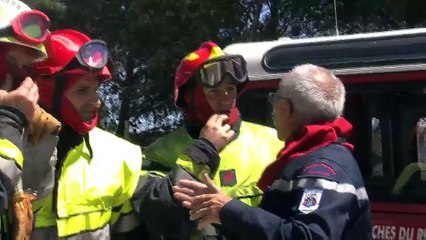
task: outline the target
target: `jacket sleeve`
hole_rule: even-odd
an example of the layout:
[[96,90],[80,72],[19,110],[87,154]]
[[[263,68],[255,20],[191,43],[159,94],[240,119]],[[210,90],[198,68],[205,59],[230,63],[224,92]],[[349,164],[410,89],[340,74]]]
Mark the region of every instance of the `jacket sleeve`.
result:
[[126,201],[124,204],[113,208],[112,213],[110,224],[111,224],[111,233],[112,239],[120,240],[121,239],[149,239],[146,230],[141,227],[141,222],[139,218],[133,209],[132,205],[130,201]]
[[169,237],[178,237],[178,234],[181,233],[182,227],[189,223],[189,216],[188,212],[179,202],[174,199],[172,189],[176,179],[179,178],[193,179],[192,176],[180,167],[176,166],[174,169],[168,172],[163,172],[151,170],[148,171],[144,170],[134,195],[132,202],[135,211],[149,230],[151,233]]
[[27,142],[24,146],[24,154],[25,162],[22,170],[23,190],[30,190],[37,193],[37,198],[39,199],[44,197],[48,195],[52,192],[54,187],[55,169],[56,164],[57,160],[57,150],[56,148],[59,137],[54,135],[50,135],[41,140],[40,142],[33,146]]
[[189,211],[183,207],[180,202],[174,199],[172,188],[179,179],[197,180],[199,175],[205,172],[210,172],[210,168],[206,162],[196,162],[191,159],[201,159],[208,161],[211,156],[204,156],[205,154],[211,154],[210,149],[205,142],[195,140],[193,145],[187,148],[184,153],[177,159],[176,166],[171,169],[166,168],[157,162],[144,159],[143,173],[132,200],[133,207],[150,232],[167,237],[177,237],[181,234],[191,231],[195,226],[189,219]]
[[[360,201],[365,201],[366,194],[358,192],[348,184],[340,184],[334,181],[318,178],[302,178],[291,183],[292,186],[300,186],[287,192],[288,188],[268,190],[265,194],[263,205],[265,209],[250,207],[236,200],[233,200],[224,206],[220,213],[220,217],[223,227],[230,231],[239,235],[241,239],[272,239],[276,240],[305,239],[315,240],[336,239],[341,239],[344,234],[345,228],[349,220],[355,218],[351,215],[359,214]],[[285,183],[277,184],[282,187],[287,185]],[[369,232],[364,229],[359,229],[360,232]],[[365,234],[364,237],[357,239],[368,239]],[[283,215],[277,215],[270,212],[280,213]],[[284,209],[288,209],[287,214]],[[284,205],[288,204],[288,208]]]
[[14,108],[2,105],[4,106],[0,106],[0,213],[3,213],[7,209],[7,205],[10,195],[20,180],[21,174],[21,170],[23,163],[23,145],[22,140],[23,130],[26,125],[26,119],[22,112]]

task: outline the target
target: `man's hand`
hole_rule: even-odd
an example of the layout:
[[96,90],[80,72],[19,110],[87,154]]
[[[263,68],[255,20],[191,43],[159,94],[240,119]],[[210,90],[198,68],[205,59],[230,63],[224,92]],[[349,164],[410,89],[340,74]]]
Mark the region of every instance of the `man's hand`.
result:
[[206,173],[204,179],[207,184],[200,183],[195,181],[183,180],[178,181],[177,186],[174,186],[173,189],[175,198],[181,201],[184,207],[190,209],[190,220],[199,220],[197,228],[201,229],[208,225],[213,223],[220,224],[219,214],[225,204],[233,199],[227,196],[221,192],[220,188],[216,186]]
[[27,77],[18,88],[9,92],[11,86],[12,86],[11,82],[12,80],[10,77],[5,80],[3,85],[0,91],[0,104],[4,105],[8,105],[16,108],[23,112],[26,118],[29,123],[33,119],[36,106],[39,96],[38,89],[37,85],[33,82],[31,78]]
[[222,115],[214,114],[209,119],[205,125],[202,129],[200,133],[200,138],[206,139],[214,145],[219,152],[232,140],[235,134],[230,125],[226,123],[229,119],[229,117],[225,115],[221,114]]

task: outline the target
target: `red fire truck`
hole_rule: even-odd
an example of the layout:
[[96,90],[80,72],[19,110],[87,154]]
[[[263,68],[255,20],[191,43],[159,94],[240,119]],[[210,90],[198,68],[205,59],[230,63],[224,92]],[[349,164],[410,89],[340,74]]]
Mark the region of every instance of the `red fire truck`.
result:
[[226,47],[225,52],[232,54],[242,54],[247,62],[250,81],[238,104],[244,119],[272,126],[271,113],[272,107],[268,102],[268,95],[276,90],[281,76],[295,65],[310,63],[322,66],[332,70],[346,84],[347,96],[344,115],[354,126],[353,136],[348,140],[356,146],[355,156],[363,173],[369,196],[372,203],[373,223],[373,239],[412,239],[417,240],[426,239],[426,29],[411,29],[386,32],[302,39],[291,39],[285,38],[274,41],[243,43],[237,43]]

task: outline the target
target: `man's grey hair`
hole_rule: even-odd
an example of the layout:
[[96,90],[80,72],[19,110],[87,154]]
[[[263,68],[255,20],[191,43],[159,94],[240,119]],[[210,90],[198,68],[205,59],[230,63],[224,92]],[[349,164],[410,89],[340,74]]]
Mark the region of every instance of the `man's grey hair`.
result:
[[296,120],[303,125],[320,123],[337,119],[343,112],[346,92],[343,83],[330,71],[325,68],[310,64],[305,64],[294,67],[289,73],[286,73],[280,83],[279,88],[277,93],[277,97],[285,98],[290,100],[292,105]]

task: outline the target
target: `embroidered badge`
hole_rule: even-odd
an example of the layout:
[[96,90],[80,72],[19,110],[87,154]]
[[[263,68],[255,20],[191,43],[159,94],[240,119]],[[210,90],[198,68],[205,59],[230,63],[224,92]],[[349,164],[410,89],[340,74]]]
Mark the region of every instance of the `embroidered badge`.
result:
[[324,190],[314,189],[305,189],[302,198],[298,209],[303,213],[307,214],[314,211],[318,209],[323,191]]
[[331,177],[336,175],[337,174],[335,170],[330,166],[324,163],[312,163],[314,164],[307,165],[303,170],[302,175],[316,176],[327,177]]
[[235,169],[231,169],[229,170],[224,170],[219,172],[220,176],[220,178],[221,186],[232,186],[236,184],[236,182],[237,182]]

